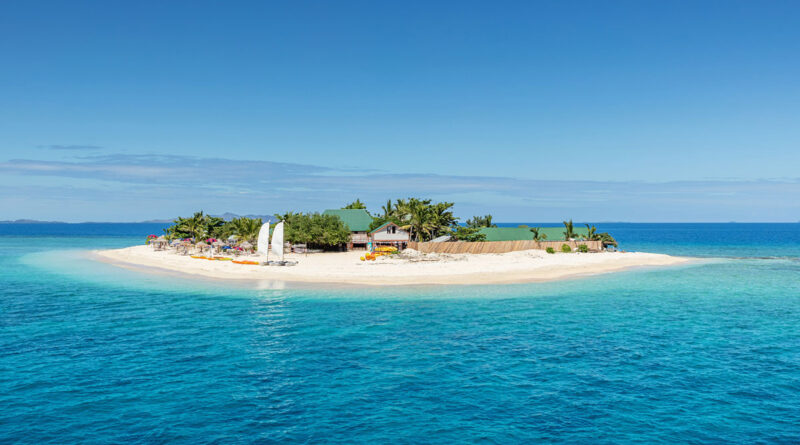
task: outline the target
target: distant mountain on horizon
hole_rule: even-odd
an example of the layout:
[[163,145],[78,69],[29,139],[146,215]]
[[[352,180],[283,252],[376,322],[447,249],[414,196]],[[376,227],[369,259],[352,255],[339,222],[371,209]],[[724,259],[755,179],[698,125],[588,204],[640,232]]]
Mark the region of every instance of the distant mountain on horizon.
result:
[[252,218],[259,218],[263,221],[269,220],[272,221],[276,219],[272,214],[267,215],[263,214],[259,215],[254,214],[240,215],[231,212],[227,212],[220,215],[211,215],[216,217],[220,217],[227,221],[229,221],[235,218],[243,217]]
[[[73,223],[61,221],[49,221],[30,219],[4,220],[0,221],[0,224],[166,224],[171,223],[177,218],[169,218],[167,219],[154,219],[142,221],[124,222],[111,222],[93,221],[73,222]],[[256,218],[260,218],[264,221],[268,220],[272,221],[276,218],[272,215],[258,215],[252,214],[244,215],[240,215],[230,212],[224,212],[226,213],[211,215],[211,216],[223,218],[225,221],[229,221],[235,218],[241,217]]]
[[16,220],[6,220],[0,221],[0,224],[66,224],[66,222],[60,221],[45,221],[29,219],[18,219]]

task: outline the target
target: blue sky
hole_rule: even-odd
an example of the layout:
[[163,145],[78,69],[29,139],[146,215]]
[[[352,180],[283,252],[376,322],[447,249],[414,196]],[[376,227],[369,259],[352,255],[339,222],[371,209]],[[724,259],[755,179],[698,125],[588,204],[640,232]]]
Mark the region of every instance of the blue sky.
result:
[[800,213],[800,5],[796,2],[466,2],[30,2],[3,2],[0,15],[0,220],[21,218],[123,221],[170,217],[200,208],[212,212],[260,213],[331,208],[358,197],[376,208],[387,199],[415,195],[456,202],[459,215],[492,213],[501,221],[555,221],[567,218],[590,221],[799,221]]

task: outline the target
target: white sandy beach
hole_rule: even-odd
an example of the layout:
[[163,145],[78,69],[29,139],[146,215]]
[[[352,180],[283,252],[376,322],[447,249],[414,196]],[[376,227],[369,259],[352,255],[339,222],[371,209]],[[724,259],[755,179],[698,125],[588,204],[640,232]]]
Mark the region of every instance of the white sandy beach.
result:
[[689,262],[688,258],[642,252],[628,253],[619,252],[551,254],[538,250],[533,250],[496,254],[467,254],[457,255],[435,254],[421,254],[415,251],[407,251],[400,255],[379,258],[375,261],[360,261],[361,252],[298,254],[286,254],[286,260],[298,262],[293,266],[262,266],[234,264],[229,261],[211,261],[178,255],[170,251],[155,251],[147,246],[136,246],[121,249],[93,251],[98,259],[118,265],[141,266],[218,279],[257,280],[270,280],[290,282],[384,285],[469,284],[514,283],[555,280],[587,275],[607,273],[638,267],[670,266]]

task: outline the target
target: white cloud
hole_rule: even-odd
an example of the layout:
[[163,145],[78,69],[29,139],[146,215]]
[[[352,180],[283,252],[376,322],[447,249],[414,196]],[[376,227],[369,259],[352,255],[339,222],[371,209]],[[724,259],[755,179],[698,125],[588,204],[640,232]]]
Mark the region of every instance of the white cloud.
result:
[[[81,202],[82,212],[96,212],[83,219],[112,219],[102,212],[130,213],[130,207],[144,213],[140,219],[173,216],[194,209],[259,213],[294,209],[306,211],[341,205],[357,197],[376,208],[387,200],[415,196],[454,201],[461,216],[490,213],[503,220],[529,221],[554,220],[572,217],[578,220],[681,221],[796,221],[800,218],[800,183],[797,179],[768,181],[686,181],[672,182],[556,181],[514,178],[418,174],[389,174],[370,170],[338,169],[304,164],[163,155],[115,155],[82,156],[71,161],[44,161],[19,159],[0,162],[0,173],[17,177],[14,181],[3,181],[0,197],[8,202],[12,198],[19,217],[33,216],[26,213],[57,196],[63,201]],[[50,218],[59,219],[69,208],[52,208]],[[47,177],[54,186],[45,186],[38,178]],[[20,205],[19,196],[27,197]]]

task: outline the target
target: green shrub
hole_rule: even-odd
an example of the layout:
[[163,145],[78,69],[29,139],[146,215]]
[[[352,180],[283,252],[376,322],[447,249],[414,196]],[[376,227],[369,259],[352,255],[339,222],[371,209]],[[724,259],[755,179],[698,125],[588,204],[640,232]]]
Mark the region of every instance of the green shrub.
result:
[[479,233],[480,229],[460,226],[454,226],[451,235],[452,238],[457,241],[477,242],[481,242],[486,240],[486,234]]
[[570,253],[572,250],[569,245],[565,244],[564,243],[561,247],[561,251],[565,253]]
[[587,245],[585,244],[581,244],[578,246],[578,250],[583,253],[587,253],[589,250]]
[[342,245],[348,243],[350,239],[350,230],[338,216],[332,215],[324,215],[317,213],[289,213],[280,217],[286,222],[285,235],[285,239],[292,243],[301,243],[306,244],[310,247],[330,248]]
[[550,254],[554,254],[555,252],[554,248],[552,247],[547,247],[546,250],[546,252]]

